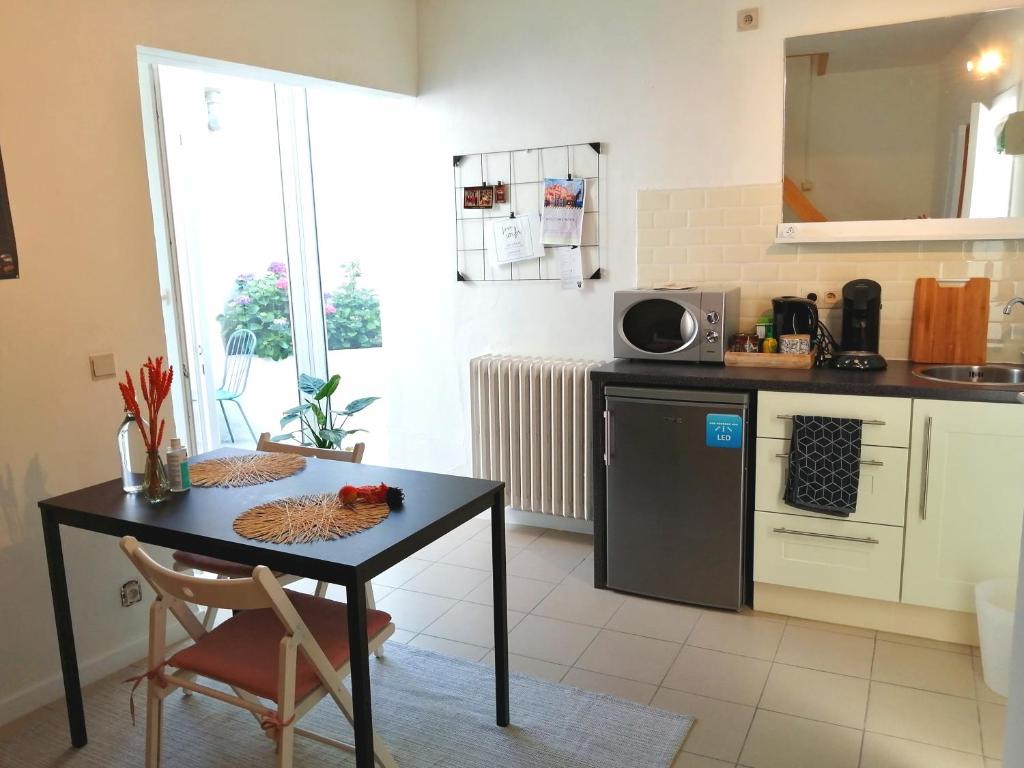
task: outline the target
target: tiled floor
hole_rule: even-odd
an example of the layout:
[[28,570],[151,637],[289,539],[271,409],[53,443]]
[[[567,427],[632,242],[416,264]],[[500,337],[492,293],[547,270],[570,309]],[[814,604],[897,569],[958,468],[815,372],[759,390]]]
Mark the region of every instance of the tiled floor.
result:
[[[513,669],[549,680],[612,694],[698,717],[674,768],[858,768],[1000,768],[1005,701],[984,685],[975,648],[749,612],[739,615],[641,599],[592,588],[592,540],[588,536],[510,525],[507,533],[510,650]],[[484,662],[493,658],[489,522],[477,518],[381,575],[374,583],[379,607],[391,613],[398,628],[394,640]]]

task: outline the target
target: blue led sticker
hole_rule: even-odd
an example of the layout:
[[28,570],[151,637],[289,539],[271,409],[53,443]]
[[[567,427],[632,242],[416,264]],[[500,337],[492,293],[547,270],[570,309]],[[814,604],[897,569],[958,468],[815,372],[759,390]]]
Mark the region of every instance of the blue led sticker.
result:
[[743,432],[742,418],[738,415],[709,413],[706,417],[706,446],[714,448],[740,448],[742,444]]

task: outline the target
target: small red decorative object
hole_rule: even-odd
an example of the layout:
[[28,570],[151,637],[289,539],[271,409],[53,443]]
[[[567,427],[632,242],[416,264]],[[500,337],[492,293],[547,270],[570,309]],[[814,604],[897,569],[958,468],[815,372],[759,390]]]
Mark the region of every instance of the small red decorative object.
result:
[[163,439],[165,421],[159,418],[159,412],[169,393],[173,378],[173,365],[163,369],[164,359],[161,355],[154,360],[148,357],[145,364],[140,368],[139,377],[144,401],[147,405],[147,413],[148,433],[143,421],[140,407],[132,378],[129,372],[125,371],[125,381],[119,384],[125,408],[134,415],[148,452],[158,451]]
[[339,490],[338,497],[343,504],[350,506],[357,502],[381,504],[386,503],[393,510],[401,506],[404,501],[404,493],[401,489],[381,483],[377,485],[356,486],[346,485]]

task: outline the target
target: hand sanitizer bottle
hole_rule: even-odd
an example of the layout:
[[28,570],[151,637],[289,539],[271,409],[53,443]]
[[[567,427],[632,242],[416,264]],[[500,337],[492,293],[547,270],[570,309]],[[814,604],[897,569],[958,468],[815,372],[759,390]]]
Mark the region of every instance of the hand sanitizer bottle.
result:
[[191,486],[186,448],[182,446],[180,438],[171,438],[171,443],[166,455],[166,464],[171,492],[181,492],[189,490]]

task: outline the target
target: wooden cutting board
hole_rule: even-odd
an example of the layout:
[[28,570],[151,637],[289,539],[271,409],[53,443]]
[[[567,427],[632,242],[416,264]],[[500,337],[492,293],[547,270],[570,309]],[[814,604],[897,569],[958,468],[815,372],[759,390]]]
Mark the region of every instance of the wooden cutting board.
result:
[[917,363],[983,364],[987,358],[987,330],[989,310],[990,278],[972,278],[964,283],[941,284],[935,278],[920,278],[916,281],[911,332],[910,359]]

